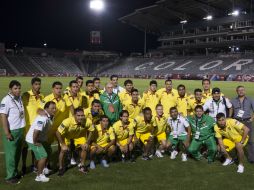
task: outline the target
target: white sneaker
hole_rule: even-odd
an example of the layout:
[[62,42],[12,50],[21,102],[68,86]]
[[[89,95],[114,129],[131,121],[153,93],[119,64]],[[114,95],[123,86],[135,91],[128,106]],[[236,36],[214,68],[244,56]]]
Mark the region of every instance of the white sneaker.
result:
[[104,160],[101,160],[101,162],[102,166],[108,168],[109,166],[109,165],[106,160],[102,159]]
[[160,150],[156,150],[155,155],[159,158],[163,158],[164,157],[161,152]]
[[225,166],[230,165],[232,161],[232,158],[228,159],[230,158],[227,158],[222,165]]
[[171,159],[175,159],[178,153],[178,152],[174,150],[174,151],[171,152],[170,160]]
[[43,174],[45,175],[49,175],[52,170],[51,170],[46,167],[43,169]]
[[237,173],[243,173],[244,171],[244,166],[240,164],[239,163]]
[[95,169],[96,167],[94,161],[91,161],[90,164],[90,169]]
[[35,178],[35,181],[40,182],[48,182],[50,179],[43,174],[41,174]]
[[70,164],[73,165],[77,165],[77,163],[74,158],[71,158]]
[[181,157],[183,162],[186,162],[187,160],[187,154],[183,153],[182,153]]

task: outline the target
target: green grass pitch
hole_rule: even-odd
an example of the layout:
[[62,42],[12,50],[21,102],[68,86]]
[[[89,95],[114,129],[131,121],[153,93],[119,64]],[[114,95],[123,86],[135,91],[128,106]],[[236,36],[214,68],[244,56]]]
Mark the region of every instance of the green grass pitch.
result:
[[[34,181],[35,174],[31,173],[27,175],[21,180],[21,184],[13,186],[7,185],[4,183],[5,171],[4,157],[1,137],[0,144],[0,190],[26,190],[30,189],[43,190],[45,189],[50,190],[87,190],[100,190],[145,189],[176,189],[182,190],[186,189],[190,190],[205,189],[224,189],[237,190],[239,189],[250,190],[254,189],[254,165],[245,162],[245,174],[236,174],[237,165],[232,165],[224,168],[219,161],[209,165],[203,159],[199,162],[189,159],[187,163],[182,163],[179,157],[173,161],[167,156],[161,159],[155,158],[150,161],[144,161],[138,158],[136,163],[112,163],[107,170],[98,165],[95,171],[90,171],[88,175],[84,176],[74,168],[68,170],[66,174],[61,178],[54,174],[50,176],[51,180],[46,184],[39,183]],[[212,82],[212,87],[220,87],[225,95],[230,98],[235,97],[235,87],[241,84],[245,86],[248,96],[254,97],[254,92],[253,83],[227,82]],[[11,79],[18,79],[22,84],[22,92],[29,90],[31,77],[14,77],[16,78],[0,77],[0,99],[8,92],[8,85]],[[42,79],[42,92],[45,96],[51,92],[51,85],[53,81],[60,80],[66,87],[72,78],[60,78],[48,77]],[[179,81],[175,80],[173,83],[175,89],[180,84],[186,85],[187,91],[191,94],[195,88],[201,88],[201,81]],[[149,79],[133,79],[135,87],[142,92],[148,88]],[[163,87],[164,81],[158,80],[159,87]],[[108,79],[102,78],[102,86],[106,83]],[[124,79],[120,79],[118,84],[123,85]],[[57,155],[55,152],[55,161]],[[29,160],[27,165],[29,166]]]

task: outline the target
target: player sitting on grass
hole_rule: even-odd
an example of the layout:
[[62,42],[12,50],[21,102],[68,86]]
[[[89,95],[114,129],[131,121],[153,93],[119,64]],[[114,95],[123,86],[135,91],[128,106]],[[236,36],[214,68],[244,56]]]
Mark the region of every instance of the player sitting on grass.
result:
[[107,160],[112,158],[112,156],[115,152],[116,149],[115,144],[115,135],[112,127],[109,126],[109,118],[105,115],[101,117],[101,119],[100,124],[96,125],[94,135],[94,139],[92,143],[90,154],[90,160],[91,158],[90,167],[91,169],[95,169],[95,156],[101,158],[101,163],[103,167],[109,167]]
[[44,168],[46,167],[47,158],[51,151],[50,143],[49,145],[47,142],[47,134],[51,127],[52,127],[53,117],[55,115],[56,109],[56,105],[54,102],[50,101],[45,104],[44,109],[45,114],[46,112],[46,116],[42,116],[40,115],[35,118],[35,120],[31,126],[26,136],[26,141],[28,145],[29,149],[31,149],[34,154],[37,161],[37,167],[38,171],[37,172],[37,176],[34,181],[43,182],[48,182],[49,180],[50,179],[45,176]]
[[65,170],[64,163],[64,158],[69,149],[68,145],[70,144],[70,139],[74,139],[74,144],[76,148],[81,149],[80,159],[79,170],[80,171],[85,174],[89,171],[85,165],[85,163],[86,157],[88,152],[94,127],[91,120],[87,118],[85,118],[83,109],[81,108],[76,108],[74,111],[74,117],[70,117],[64,120],[60,126],[59,125],[58,130],[56,133],[57,138],[59,142],[61,149],[59,156],[59,174],[57,175],[61,176],[64,175]]
[[170,131],[171,131],[168,138],[170,142],[170,147],[171,145],[173,152],[172,150],[170,159],[175,159],[178,153],[177,149],[179,145],[181,145],[183,150],[182,155],[182,161],[187,161],[187,149],[189,145],[191,130],[190,126],[188,122],[184,117],[179,114],[177,109],[176,107],[172,107],[171,109],[170,107],[170,116],[168,119],[168,124],[170,127]]

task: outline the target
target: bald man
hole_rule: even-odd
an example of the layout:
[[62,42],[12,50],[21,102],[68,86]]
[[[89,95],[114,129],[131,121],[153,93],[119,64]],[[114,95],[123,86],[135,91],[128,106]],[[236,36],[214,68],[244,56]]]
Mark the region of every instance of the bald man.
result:
[[105,114],[109,119],[111,125],[117,121],[118,121],[120,112],[122,111],[122,105],[120,101],[119,97],[117,94],[113,93],[113,88],[114,88],[112,83],[110,82],[108,82],[105,87],[105,91],[100,95],[100,99],[102,107],[103,110]]

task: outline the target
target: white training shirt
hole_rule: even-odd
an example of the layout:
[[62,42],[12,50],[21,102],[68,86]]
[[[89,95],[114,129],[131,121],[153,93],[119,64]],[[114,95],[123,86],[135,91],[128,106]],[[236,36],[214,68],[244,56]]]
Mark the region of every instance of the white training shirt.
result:
[[38,115],[35,119],[35,120],[31,126],[26,136],[26,142],[33,144],[34,144],[33,140],[33,136],[34,132],[35,129],[40,131],[39,137],[38,140],[39,142],[43,142],[47,141],[47,135],[48,131],[51,127],[53,122],[52,121],[49,115],[48,116],[44,116]]
[[188,128],[190,125],[186,119],[186,118],[183,117],[179,115],[178,116],[176,120],[174,120],[170,117],[169,117],[167,122],[171,129],[171,131],[170,135],[177,134],[178,136],[187,135],[186,128]]
[[219,113],[224,113],[226,116],[226,107],[228,108],[232,108],[232,105],[228,98],[225,98],[226,104],[226,106],[223,101],[223,97],[221,96],[219,101],[217,104],[213,99],[213,98],[208,99],[203,106],[204,111],[209,111],[209,116],[213,117],[216,121],[216,115]]
[[113,88],[113,93],[118,94],[124,90],[124,88],[120,86],[116,86],[118,87]]
[[24,108],[21,97],[18,98],[18,100],[14,99],[14,96],[9,93],[9,94],[2,99],[0,107],[0,114],[4,114],[7,115],[8,125],[8,126],[10,130],[14,130],[22,128],[24,128],[26,123],[25,120],[25,115]]

